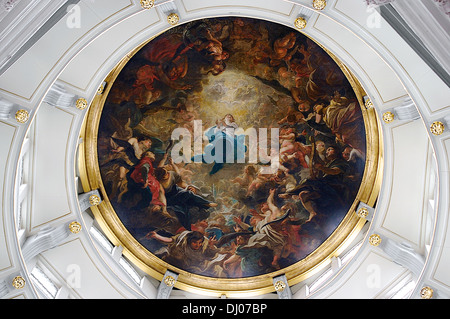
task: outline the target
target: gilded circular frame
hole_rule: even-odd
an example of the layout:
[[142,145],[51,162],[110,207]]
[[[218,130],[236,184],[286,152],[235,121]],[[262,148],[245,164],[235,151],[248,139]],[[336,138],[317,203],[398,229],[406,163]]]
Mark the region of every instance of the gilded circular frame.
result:
[[365,124],[367,152],[366,157],[365,170],[359,190],[351,208],[335,231],[314,251],[305,258],[295,264],[271,273],[252,277],[234,279],[226,278],[213,278],[191,273],[168,264],[151,253],[132,236],[117,216],[105,190],[99,168],[97,149],[97,137],[101,115],[108,93],[122,70],[134,55],[154,38],[152,38],[139,46],[124,57],[113,69],[105,80],[107,86],[103,93],[95,96],[86,115],[81,134],[84,142],[80,147],[78,160],[80,177],[84,191],[99,190],[103,200],[100,205],[91,207],[94,216],[107,236],[115,245],[124,247],[123,253],[139,268],[158,280],[162,280],[168,269],[180,275],[174,287],[203,295],[219,297],[225,295],[229,297],[245,297],[254,296],[275,291],[273,283],[273,278],[280,275],[285,275],[290,286],[298,283],[311,276],[329,264],[331,258],[340,254],[357,235],[367,221],[363,218],[359,217],[355,211],[360,202],[373,206],[378,196],[381,184],[383,166],[382,161],[382,137],[378,117],[374,108],[366,108],[364,101],[365,91],[357,79],[342,62],[329,51],[313,39],[311,39],[330,55],[345,75],[352,87],[360,105]]

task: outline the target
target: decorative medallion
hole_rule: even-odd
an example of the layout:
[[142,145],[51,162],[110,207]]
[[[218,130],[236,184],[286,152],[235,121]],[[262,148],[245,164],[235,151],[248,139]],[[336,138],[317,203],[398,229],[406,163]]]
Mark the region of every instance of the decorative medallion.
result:
[[17,122],[22,124],[26,123],[29,119],[29,112],[25,110],[21,109],[22,110],[17,111],[15,115],[15,118]]
[[89,197],[89,202],[91,206],[98,206],[101,202],[101,198],[97,195],[94,194]]
[[80,110],[83,110],[87,108],[88,104],[87,100],[83,98],[81,98],[76,101],[76,108]]
[[97,94],[100,95],[104,93],[105,87],[105,83],[102,83],[99,87],[97,91]]
[[373,107],[373,103],[371,99],[367,99],[365,102],[365,107],[368,109]]
[[326,7],[327,3],[326,0],[314,0],[313,3],[313,8],[317,10],[322,10]]
[[427,287],[423,287],[420,292],[420,295],[422,299],[431,299],[433,296],[434,291],[433,290],[431,287],[425,286]]
[[69,223],[69,229],[73,234],[77,234],[81,231],[82,227],[80,223],[76,221]]
[[367,217],[369,213],[368,209],[364,207],[363,207],[359,209],[357,213],[358,217],[363,218],[367,218]]
[[154,0],[141,0],[140,3],[142,8],[145,9],[150,9],[154,7]]
[[167,20],[171,25],[175,25],[179,22],[180,18],[179,18],[178,14],[174,13],[172,13],[168,15]]
[[25,279],[21,276],[16,276],[12,281],[12,286],[16,289],[22,289],[24,288],[26,283]]
[[294,22],[295,27],[298,29],[302,29],[306,28],[307,24],[307,20],[306,19],[302,17],[298,17]]
[[375,246],[375,247],[380,245],[382,240],[380,236],[381,235],[375,234],[374,234],[369,237],[369,241],[370,245]]
[[282,281],[277,281],[274,285],[275,290],[278,292],[282,292],[286,288],[286,284]]
[[[177,272],[180,289],[198,289],[202,293],[213,291],[220,297],[225,288],[228,297],[245,290],[260,293],[273,290],[273,278],[283,272],[292,284],[343,245],[349,235],[360,230],[365,224],[354,212],[359,202],[369,200],[358,196],[363,193],[375,198],[379,188],[373,179],[378,173],[366,172],[366,158],[379,162],[378,149],[372,148],[368,155],[366,144],[374,140],[379,146],[375,110],[366,110],[362,103],[361,88],[333,56],[305,35],[288,27],[267,21],[238,17],[201,19],[176,26],[141,46],[131,57],[127,56],[107,78],[109,93],[96,96],[88,113],[84,136],[85,175],[81,177],[87,189],[99,189],[102,202],[93,212],[100,225],[117,239],[145,271],[162,281],[167,270]],[[337,171],[339,175],[327,175],[330,169]],[[360,155],[350,158],[351,151]]]
[[176,282],[174,277],[170,276],[166,276],[164,280],[164,282],[168,287],[172,287],[175,285],[175,281]]
[[430,129],[431,133],[437,136],[443,134],[445,127],[443,123],[439,121],[438,121],[431,123]]
[[382,118],[385,123],[391,123],[394,119],[394,113],[393,113],[389,111],[384,113]]

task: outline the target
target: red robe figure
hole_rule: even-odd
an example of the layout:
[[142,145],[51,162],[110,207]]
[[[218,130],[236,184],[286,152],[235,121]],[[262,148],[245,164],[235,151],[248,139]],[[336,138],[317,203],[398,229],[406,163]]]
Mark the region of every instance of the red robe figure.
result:
[[137,185],[142,185],[141,191],[142,199],[138,205],[134,208],[140,209],[145,207],[149,205],[155,205],[164,206],[160,199],[160,185],[159,181],[155,178],[154,174],[154,170],[153,163],[155,159],[155,156],[152,152],[148,151],[143,154],[143,156],[140,161],[135,167],[133,171],[130,176]]

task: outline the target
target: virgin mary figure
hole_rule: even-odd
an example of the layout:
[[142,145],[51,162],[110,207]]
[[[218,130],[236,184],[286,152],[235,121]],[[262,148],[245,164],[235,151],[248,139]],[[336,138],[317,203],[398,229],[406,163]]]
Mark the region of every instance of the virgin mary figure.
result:
[[245,154],[247,150],[247,146],[245,144],[245,134],[235,134],[235,130],[239,128],[232,114],[227,114],[220,120],[216,121],[216,125],[206,130],[205,135],[208,139],[208,143],[204,149],[203,154],[193,156],[192,160],[197,163],[214,163],[214,164],[209,174],[213,175],[222,169],[226,163],[245,163]]

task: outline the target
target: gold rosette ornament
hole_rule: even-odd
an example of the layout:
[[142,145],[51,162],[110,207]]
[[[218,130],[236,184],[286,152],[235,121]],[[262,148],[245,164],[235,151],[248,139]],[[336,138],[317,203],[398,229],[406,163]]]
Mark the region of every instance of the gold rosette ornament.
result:
[[140,3],[142,8],[145,9],[149,9],[153,8],[154,4],[154,0],[141,0]]
[[323,10],[326,6],[327,4],[325,0],[314,0],[313,3],[313,8],[317,10]]

